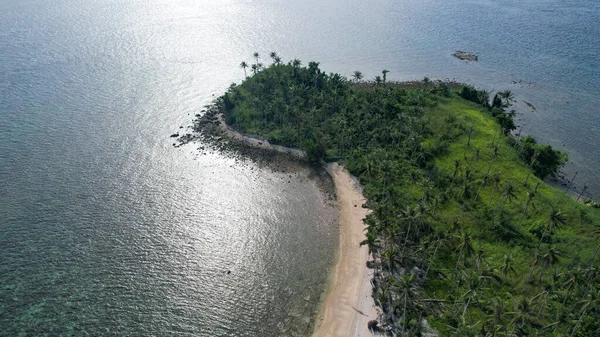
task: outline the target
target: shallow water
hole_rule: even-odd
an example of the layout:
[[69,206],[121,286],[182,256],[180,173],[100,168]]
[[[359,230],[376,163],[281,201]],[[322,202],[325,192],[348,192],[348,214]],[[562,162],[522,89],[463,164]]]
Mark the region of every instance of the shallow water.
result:
[[[590,184],[592,193],[600,192],[597,167],[600,163],[600,151],[595,146],[600,136],[600,48],[595,40],[600,34],[600,3],[588,0],[557,1],[388,1],[265,1],[101,0],[81,2],[72,0],[0,0],[0,331],[8,335],[106,334],[133,335],[254,335],[307,334],[337,242],[335,211],[315,184],[303,177],[273,172],[217,154],[200,155],[195,145],[173,148],[170,134],[177,131],[227,86],[244,78],[238,64],[256,51],[265,56],[275,50],[286,59],[320,60],[322,69],[348,75],[357,68],[371,78],[387,67],[391,79],[438,78],[466,81],[488,89],[515,90],[524,131],[570,152],[569,173],[579,169],[578,182]],[[449,55],[457,49],[478,53],[481,61],[467,64]],[[538,112],[528,112],[522,101],[534,103]]]

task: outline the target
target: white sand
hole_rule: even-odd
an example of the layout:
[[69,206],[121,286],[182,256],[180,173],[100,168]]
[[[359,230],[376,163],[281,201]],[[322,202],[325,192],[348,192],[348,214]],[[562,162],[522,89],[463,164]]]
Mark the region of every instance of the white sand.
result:
[[356,181],[344,168],[334,163],[328,165],[327,169],[334,181],[340,210],[340,243],[337,261],[330,277],[326,296],[323,302],[317,319],[314,336],[338,336],[342,337],[357,336],[372,336],[367,327],[368,321],[376,319],[378,314],[371,293],[370,279],[373,273],[365,267],[368,259],[368,246],[362,246],[358,244],[365,239],[365,228],[363,220],[370,211],[360,206],[366,201]]

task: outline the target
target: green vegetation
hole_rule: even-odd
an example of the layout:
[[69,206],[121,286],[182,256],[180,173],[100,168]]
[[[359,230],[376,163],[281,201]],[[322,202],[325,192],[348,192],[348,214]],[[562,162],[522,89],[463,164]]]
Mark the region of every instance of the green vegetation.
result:
[[538,145],[532,137],[517,139],[510,135],[514,128],[513,113],[505,111],[513,98],[510,92],[499,93],[490,101],[488,93],[450,83],[425,81],[406,84],[388,82],[386,70],[372,82],[364,82],[362,72],[355,72],[351,81],[337,74],[325,74],[314,61],[303,67],[298,59],[285,64],[272,52],[273,64],[265,68],[257,62],[251,68],[254,74],[239,85],[233,85],[217,102],[229,124],[238,130],[263,136],[272,142],[302,148],[316,161],[340,161],[360,180],[372,212],[365,221],[368,230],[365,242],[373,256],[376,271],[373,296],[384,313],[380,320],[389,335],[419,336],[424,328],[423,318],[443,336],[599,336],[600,298],[599,258],[600,214],[598,209],[574,201],[539,179],[555,173],[567,160],[566,155],[547,146]]

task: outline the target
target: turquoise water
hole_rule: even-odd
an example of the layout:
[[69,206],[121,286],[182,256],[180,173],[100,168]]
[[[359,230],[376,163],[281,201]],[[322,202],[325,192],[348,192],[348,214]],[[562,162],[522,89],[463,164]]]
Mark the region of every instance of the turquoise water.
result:
[[[596,147],[600,134],[600,45],[600,3],[593,1],[340,1],[172,1],[101,0],[81,2],[72,0],[0,1],[0,335],[261,335],[306,335],[338,240],[334,208],[314,183],[308,183],[306,174],[273,172],[250,163],[242,165],[222,154],[200,155],[194,144],[175,149],[169,136],[185,124],[228,85],[244,78],[238,64],[257,50],[268,64],[267,53],[275,50],[286,59],[319,60],[323,69],[349,75],[357,69],[372,78],[386,68],[391,79],[446,78],[469,82],[484,88],[515,91],[522,130],[571,153],[568,174],[578,171],[578,188],[587,182],[593,194],[600,194],[600,150]],[[456,50],[474,51],[481,57],[478,63],[464,63],[449,55]],[[526,108],[523,100],[536,105],[537,113]]]

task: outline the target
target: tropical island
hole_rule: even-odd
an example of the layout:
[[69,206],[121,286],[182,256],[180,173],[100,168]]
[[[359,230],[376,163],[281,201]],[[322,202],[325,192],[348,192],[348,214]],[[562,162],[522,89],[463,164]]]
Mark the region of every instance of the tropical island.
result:
[[238,134],[257,135],[269,143],[300,150],[316,166],[334,162],[344,166],[361,184],[369,212],[363,212],[365,235],[361,245],[368,250],[368,267],[372,269],[371,294],[380,314],[367,325],[373,333],[398,336],[597,336],[600,317],[600,256],[600,208],[594,201],[578,202],[563,192],[545,183],[544,179],[555,175],[568,159],[566,154],[536,142],[534,137],[515,137],[514,111],[508,111],[514,96],[509,91],[492,94],[463,84],[429,80],[401,83],[387,80],[387,69],[370,81],[365,81],[360,71],[354,72],[352,80],[322,71],[316,61],[305,66],[297,59],[284,64],[276,53],[271,53],[272,64],[265,67],[255,52],[255,63],[240,65],[249,76],[239,85],[233,84],[204,115],[197,115],[195,130],[201,133],[224,131],[214,125],[224,123]]

